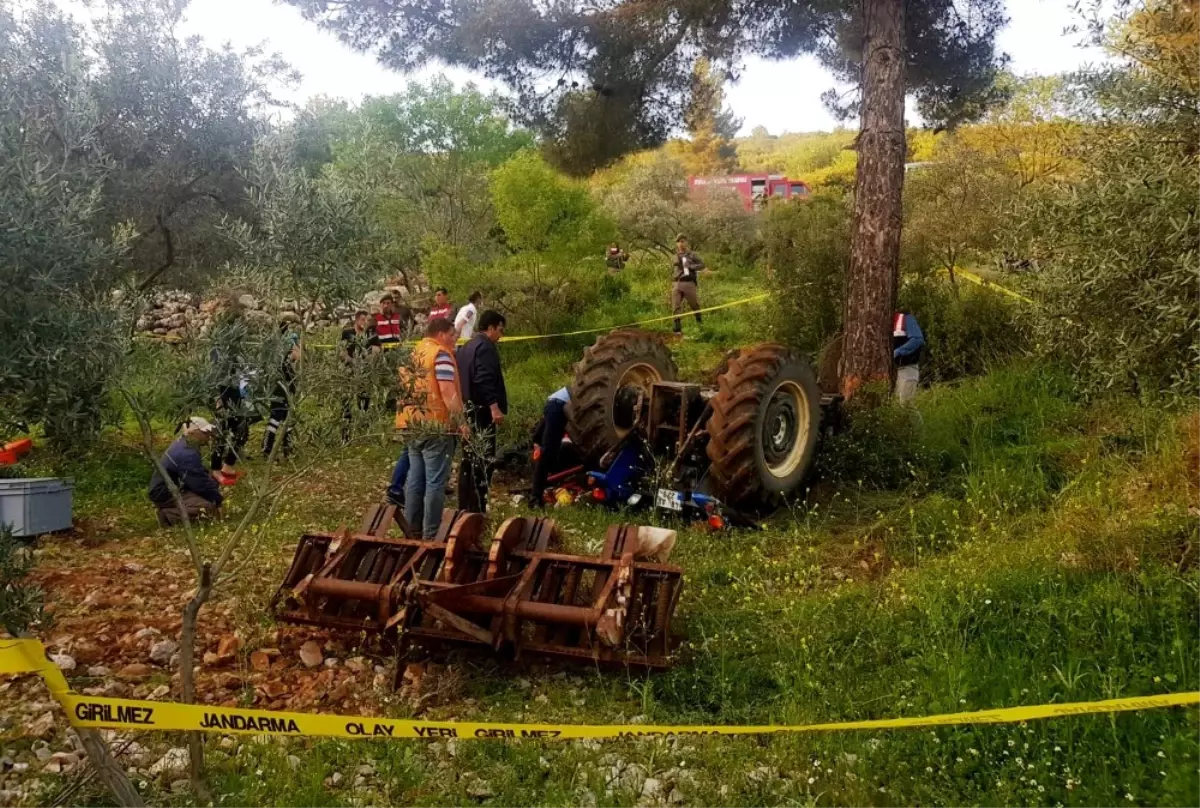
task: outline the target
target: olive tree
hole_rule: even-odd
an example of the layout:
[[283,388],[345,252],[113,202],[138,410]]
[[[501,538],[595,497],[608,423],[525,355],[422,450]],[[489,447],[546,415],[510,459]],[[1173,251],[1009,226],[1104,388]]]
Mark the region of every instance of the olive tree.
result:
[[734,190],[717,186],[695,195],[689,192],[686,170],[680,161],[659,152],[646,159],[640,158],[622,170],[614,169],[615,178],[596,183],[595,194],[602,209],[615,220],[619,234],[631,247],[654,251],[666,257],[673,254],[676,234],[685,233],[697,249],[720,252],[744,251],[757,245],[754,216],[746,211],[739,195]]
[[[363,200],[338,183],[319,181],[288,161],[287,148],[266,146],[252,163],[245,195],[254,205],[253,222],[228,222],[224,230],[242,257],[226,276],[229,292],[206,337],[185,345],[153,390],[121,391],[140,425],[145,455],[164,478],[184,515],[181,534],[196,575],[196,588],[184,608],[180,641],[181,699],[187,703],[195,700],[194,666],[197,625],[202,609],[256,552],[257,544],[247,544],[254,525],[267,517],[292,484],[318,461],[346,448],[346,440],[379,438],[388,433],[389,414],[379,408],[358,418],[351,436],[340,427],[348,402],[365,393],[383,402],[392,389],[404,351],[391,351],[347,369],[338,352],[323,344],[307,345],[307,324],[315,311],[362,295],[376,267],[371,262],[374,247]],[[210,411],[222,388],[233,385],[243,390],[235,402],[223,402],[220,420],[227,430],[282,409],[286,412],[271,448],[237,487],[249,492],[229,523],[209,527],[192,524],[182,504],[182,494],[164,472],[155,422],[177,424],[191,414]],[[299,323],[280,322],[258,310],[243,310],[235,293],[247,290],[268,299],[291,293],[305,302]],[[193,787],[203,795],[203,735],[189,732],[190,772]],[[294,455],[287,456],[292,432],[300,435]],[[216,534],[216,541],[200,541],[201,530]]]
[[48,439],[61,445],[77,444],[98,432],[107,384],[122,359],[121,313],[111,293],[120,283],[135,231],[125,223],[104,227],[104,194],[113,166],[96,138],[101,114],[88,91],[89,65],[80,31],[61,14],[48,10],[18,18],[0,7],[0,222],[0,348],[0,429],[25,431],[41,425]]

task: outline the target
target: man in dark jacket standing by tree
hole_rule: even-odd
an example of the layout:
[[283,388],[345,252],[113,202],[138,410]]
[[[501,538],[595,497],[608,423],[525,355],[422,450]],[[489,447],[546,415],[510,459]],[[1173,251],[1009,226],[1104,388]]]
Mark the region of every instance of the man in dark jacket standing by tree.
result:
[[672,310],[675,315],[673,330],[675,334],[682,334],[681,319],[678,315],[682,312],[685,300],[695,314],[696,322],[701,324],[701,314],[697,312],[701,307],[698,295],[698,272],[705,268],[703,261],[689,249],[687,239],[683,234],[678,234],[676,241],[676,252],[673,259],[672,290],[671,298]]
[[457,351],[463,401],[472,434],[465,448],[458,479],[459,505],[466,510],[483,513],[486,509],[491,467],[496,450],[496,427],[507,417],[508,401],[497,344],[504,334],[506,319],[496,311],[488,310],[479,317],[478,329],[474,337]]

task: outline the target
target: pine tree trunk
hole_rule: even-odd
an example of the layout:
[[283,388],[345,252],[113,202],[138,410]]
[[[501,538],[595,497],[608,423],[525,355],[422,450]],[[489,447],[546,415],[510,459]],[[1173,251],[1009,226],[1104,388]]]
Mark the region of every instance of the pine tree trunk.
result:
[[895,303],[899,261],[905,150],[904,111],[905,91],[904,31],[905,0],[863,0],[865,41],[863,55],[862,99],[851,252],[845,290],[844,337],[840,377],[840,392],[849,400],[863,384],[877,381],[890,382],[892,377],[891,322]]

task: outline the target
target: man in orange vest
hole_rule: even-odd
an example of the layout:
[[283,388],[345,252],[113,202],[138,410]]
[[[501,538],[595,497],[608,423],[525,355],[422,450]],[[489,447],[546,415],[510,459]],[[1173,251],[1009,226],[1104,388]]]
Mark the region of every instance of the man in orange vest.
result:
[[413,351],[411,368],[401,368],[401,389],[406,395],[406,404],[397,412],[395,423],[397,429],[409,432],[406,449],[410,465],[405,488],[405,517],[414,532],[429,540],[437,534],[445,498],[445,488],[456,447],[456,435],[465,428],[462,419],[463,408],[455,356],[456,335],[453,324],[447,319],[439,317],[430,320],[426,328],[426,335]]

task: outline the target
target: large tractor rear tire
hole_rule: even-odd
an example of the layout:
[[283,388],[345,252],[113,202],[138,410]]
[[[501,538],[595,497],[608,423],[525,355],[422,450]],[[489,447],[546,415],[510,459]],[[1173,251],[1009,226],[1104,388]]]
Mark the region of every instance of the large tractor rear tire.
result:
[[781,496],[797,491],[810,470],[819,432],[821,392],[808,360],[779,344],[763,344],[743,349],[729,361],[727,370],[719,377],[717,394],[711,399],[712,412],[707,426],[710,437],[707,449],[712,476],[722,497],[734,508],[758,509],[776,504]]
[[598,458],[618,443],[613,414],[617,394],[623,387],[636,387],[643,390],[648,405],[651,385],[657,381],[675,381],[678,373],[676,365],[661,337],[650,332],[631,330],[617,330],[601,337],[588,349],[576,367],[574,379],[571,385],[571,402],[568,408],[568,430],[572,440],[590,460]]

